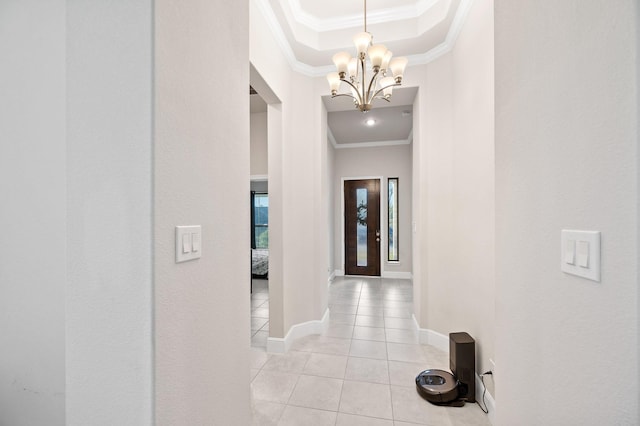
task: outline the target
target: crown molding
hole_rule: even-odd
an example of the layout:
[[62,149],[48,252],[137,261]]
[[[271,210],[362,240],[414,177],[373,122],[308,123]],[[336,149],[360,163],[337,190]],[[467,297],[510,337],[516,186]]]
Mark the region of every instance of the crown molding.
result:
[[336,143],[333,148],[340,149],[368,148],[378,147],[407,145],[411,143],[412,137],[409,139],[400,140],[378,141],[364,142],[354,143],[350,143],[342,144]]
[[412,128],[407,138],[408,139],[400,140],[376,141],[342,144],[338,144],[332,132],[330,127],[327,126],[327,138],[334,149],[342,149],[365,148],[389,146],[407,145],[413,143],[413,130]]
[[399,140],[379,141],[375,141],[355,143],[339,144],[336,140],[330,128],[327,125],[327,137],[334,149],[345,149],[362,148],[366,148],[388,146],[409,145],[413,140],[413,129],[411,130],[409,135],[407,139]]
[[254,2],[265,19],[270,30],[287,61],[293,70],[308,76],[313,76],[314,69],[317,68],[298,61],[284,33],[281,28],[268,0],[254,0]]
[[[285,35],[280,26],[268,0],[253,0],[264,17],[281,50],[293,71],[297,72],[309,77],[320,77],[324,76],[330,72],[335,71],[335,67],[331,65],[323,66],[314,66],[298,61]],[[447,53],[451,51],[455,45],[474,0],[461,0],[444,42],[430,50],[421,54],[409,55],[408,57],[410,66],[427,64]]]
[[[356,27],[363,25],[363,14],[358,14],[346,15],[330,19],[324,18],[318,18],[308,13],[302,9],[299,0],[280,0],[281,7],[288,6],[295,20],[299,23],[317,32],[322,32],[338,30]],[[367,23],[371,25],[389,22],[419,18],[427,12],[439,0],[419,0],[415,6],[405,6],[383,9],[367,12]]]
[[451,51],[455,45],[473,3],[473,0],[462,0],[457,10],[444,42],[428,51],[422,54],[412,55],[408,56],[409,62],[412,65],[423,65],[429,63]]

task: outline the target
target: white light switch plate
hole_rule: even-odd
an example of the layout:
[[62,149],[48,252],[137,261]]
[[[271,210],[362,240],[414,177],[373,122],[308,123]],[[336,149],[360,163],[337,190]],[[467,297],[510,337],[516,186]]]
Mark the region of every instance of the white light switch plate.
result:
[[175,235],[175,241],[176,263],[184,262],[190,260],[196,259],[201,257],[202,250],[201,233],[201,225],[195,226],[176,226]]
[[599,282],[601,277],[600,273],[601,241],[600,231],[561,230],[561,270],[566,273],[578,276]]

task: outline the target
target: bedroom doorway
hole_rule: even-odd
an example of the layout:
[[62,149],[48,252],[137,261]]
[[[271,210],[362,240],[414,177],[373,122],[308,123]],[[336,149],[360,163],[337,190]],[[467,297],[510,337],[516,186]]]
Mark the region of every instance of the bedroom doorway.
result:
[[254,88],[250,86],[250,125],[250,154],[251,158],[250,165],[251,178],[250,183],[250,221],[251,273],[250,295],[251,301],[251,347],[265,349],[269,335],[270,313],[269,302],[270,297],[269,278],[269,214],[268,173],[268,105],[262,97]]
[[[282,102],[262,77],[254,66],[250,63],[250,82],[254,93],[251,98],[262,99],[261,112],[252,113],[252,128],[250,134],[250,177],[252,184],[258,181],[264,182],[269,188],[262,191],[252,188],[255,192],[268,192],[268,280],[257,280],[253,283],[265,285],[263,299],[258,296],[252,297],[252,316],[251,345],[254,350],[265,351],[270,344],[276,351],[280,342],[284,337],[284,325],[283,262],[284,255],[283,238],[283,183],[282,179],[283,145],[283,123]],[[269,319],[263,326],[259,320],[253,321],[253,317]]]
[[380,252],[381,235],[380,230],[380,179],[360,179],[358,180],[344,180],[344,205],[345,275],[380,276],[381,265]]

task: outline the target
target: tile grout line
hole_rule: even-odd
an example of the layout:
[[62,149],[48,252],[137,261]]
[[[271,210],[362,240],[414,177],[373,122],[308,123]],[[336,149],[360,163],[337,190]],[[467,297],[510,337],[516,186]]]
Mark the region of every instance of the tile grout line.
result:
[[[340,390],[340,394],[338,400],[338,406],[336,412],[336,419],[334,424],[337,425],[338,418],[342,401],[342,397],[344,386],[346,379],[346,366],[345,368],[345,372],[344,376],[342,380],[342,384]],[[348,366],[348,362],[347,360],[347,364]]]
[[[386,306],[383,307],[383,320],[385,327],[384,326],[385,339],[386,359],[387,369],[388,383],[388,387],[391,409],[391,413],[392,421],[395,425],[395,415],[393,403],[393,395],[391,387],[391,376],[389,362],[389,355],[387,330],[386,323],[387,315],[385,314],[385,310]],[[382,304],[384,305],[384,300]]]

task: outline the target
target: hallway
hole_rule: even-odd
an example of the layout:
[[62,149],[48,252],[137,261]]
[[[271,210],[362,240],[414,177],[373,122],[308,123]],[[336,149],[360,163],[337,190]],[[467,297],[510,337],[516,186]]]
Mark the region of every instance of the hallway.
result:
[[487,417],[476,404],[468,404],[461,408],[437,407],[421,399],[415,391],[414,378],[421,371],[428,368],[448,369],[448,354],[433,347],[418,344],[418,336],[412,317],[412,283],[407,280],[340,277],[330,285],[329,306],[331,313],[330,323],[324,335],[312,335],[297,340],[287,354],[267,354],[263,348],[253,347],[251,355],[252,399],[254,425],[336,425],[399,426],[415,424],[450,425],[490,425]]

